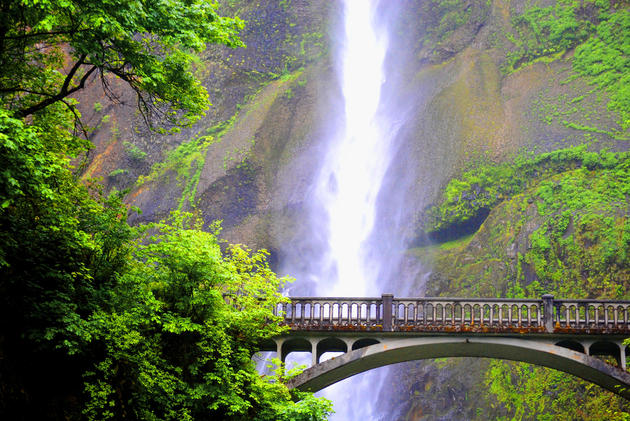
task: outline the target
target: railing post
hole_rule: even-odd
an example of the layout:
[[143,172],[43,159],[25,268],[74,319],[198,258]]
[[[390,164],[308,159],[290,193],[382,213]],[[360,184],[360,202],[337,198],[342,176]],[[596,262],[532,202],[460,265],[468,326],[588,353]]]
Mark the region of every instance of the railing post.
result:
[[552,333],[554,330],[553,312],[554,300],[554,296],[550,294],[546,294],[542,296],[543,304],[543,320],[545,329],[548,333]]
[[383,331],[392,331],[393,324],[392,323],[392,312],[393,298],[393,294],[382,294],[383,316]]

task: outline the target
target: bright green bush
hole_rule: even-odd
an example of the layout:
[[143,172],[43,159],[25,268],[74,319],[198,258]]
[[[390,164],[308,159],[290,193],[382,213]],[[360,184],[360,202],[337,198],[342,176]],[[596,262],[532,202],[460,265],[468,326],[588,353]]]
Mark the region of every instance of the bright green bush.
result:
[[201,230],[201,221],[193,221],[189,215],[175,214],[169,223],[150,224],[133,249],[130,268],[109,293],[109,307],[98,310],[83,321],[80,337],[86,347],[102,349],[102,356],[86,374],[86,390],[89,398],[83,413],[91,419],[162,419],[195,420],[201,419],[306,420],[324,419],[330,411],[330,402],[320,399],[313,399],[306,394],[304,403],[295,405],[287,388],[275,378],[263,379],[257,372],[251,359],[261,342],[285,331],[269,310],[286,300],[279,292],[287,278],[278,278],[269,268],[264,250],[253,253],[240,246],[231,246],[223,253],[215,235]]

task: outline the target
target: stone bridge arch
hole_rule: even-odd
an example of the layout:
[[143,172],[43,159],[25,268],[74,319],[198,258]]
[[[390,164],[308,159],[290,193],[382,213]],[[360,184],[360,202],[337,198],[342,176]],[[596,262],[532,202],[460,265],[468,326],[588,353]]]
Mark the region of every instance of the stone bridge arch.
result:
[[[420,337],[386,339],[379,343],[353,350],[329,360],[314,365],[287,382],[289,387],[315,392],[344,379],[371,369],[396,363],[416,360],[449,357],[483,357],[519,361],[543,366],[566,372],[598,385],[630,400],[630,374],[599,359],[563,346],[556,345],[553,341],[504,337],[472,337],[418,336]],[[610,345],[624,346],[614,343]]]
[[[313,366],[289,381],[289,387],[314,391],[356,374],[374,368],[405,361],[447,357],[482,357],[520,361],[553,368],[577,376],[630,399],[630,375],[626,371],[626,346],[623,340],[630,337],[630,300],[556,299],[550,294],[537,299],[465,298],[431,297],[398,298],[389,293],[378,297],[293,297],[274,308],[274,313],[289,330],[286,334],[275,338],[262,346],[263,350],[276,351],[282,361],[292,351],[311,351]],[[345,352],[344,354],[320,363],[320,356],[327,351]],[[613,366],[593,356],[614,356],[619,367]]]

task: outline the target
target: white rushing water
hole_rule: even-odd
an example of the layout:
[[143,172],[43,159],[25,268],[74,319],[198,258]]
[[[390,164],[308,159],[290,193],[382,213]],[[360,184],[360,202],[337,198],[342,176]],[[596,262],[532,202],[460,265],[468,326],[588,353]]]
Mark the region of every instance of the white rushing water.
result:
[[[305,212],[293,239],[281,263],[282,272],[295,276],[298,280],[287,293],[293,295],[378,297],[383,293],[400,294],[399,273],[402,251],[398,230],[402,220],[397,213],[405,196],[398,193],[400,179],[389,179],[389,194],[383,195],[384,183],[395,152],[398,129],[405,118],[404,108],[394,92],[384,95],[386,69],[385,64],[389,46],[387,18],[383,13],[397,10],[395,3],[380,2],[376,0],[343,0],[343,18],[339,34],[334,37],[334,66],[339,82],[330,86],[340,88],[341,108],[331,107],[336,114],[323,124],[327,124],[326,137],[321,139],[327,150],[318,158],[322,161],[305,198]],[[381,368],[348,378],[318,393],[333,401],[335,414],[330,418],[335,421],[378,420],[383,409],[381,390],[388,368]],[[288,355],[287,365],[311,363],[311,355],[296,352]],[[378,203],[379,195],[390,197],[389,203]],[[331,356],[324,354],[322,361]]]
[[[390,161],[392,136],[387,136],[383,129],[387,125],[379,111],[382,87],[385,80],[384,63],[387,47],[387,34],[379,30],[376,20],[376,2],[365,0],[344,0],[344,26],[343,43],[337,58],[337,66],[344,103],[344,123],[332,140],[315,185],[315,199],[324,211],[328,223],[324,260],[325,264],[316,286],[316,294],[320,296],[376,296],[383,292],[375,277],[378,272],[367,260],[367,243],[374,226],[376,213],[377,197]],[[336,413],[331,419],[342,421],[359,419],[368,421],[376,418],[374,404],[377,400],[383,372],[376,371],[353,377],[324,390],[323,395],[333,401]]]
[[[398,74],[392,73],[391,80],[386,83],[386,57],[390,71],[405,60],[389,52],[388,25],[401,9],[397,3],[377,0],[342,0],[343,18],[333,42],[334,66],[339,84],[330,83],[332,89],[339,87],[341,103],[331,99],[329,119],[321,122],[327,126],[319,148],[312,157],[320,160],[317,172],[313,173],[309,188],[298,193],[304,195],[304,207],[297,222],[293,240],[285,245],[280,262],[281,272],[295,276],[298,281],[285,292],[290,295],[374,297],[385,293],[406,294],[405,278],[416,279],[415,270],[401,264],[405,248],[401,227],[405,226],[410,214],[405,211],[405,187],[414,181],[413,174],[391,165],[397,150],[398,134],[410,115],[411,104],[400,91],[405,85]],[[334,421],[373,421],[391,418],[391,411],[382,419],[387,410],[381,390],[389,368],[383,367],[350,378],[330,386],[318,393],[333,401],[335,414],[330,418]],[[287,366],[311,364],[311,356],[307,353],[294,352],[287,357]],[[324,354],[322,360],[331,356]]]
[[328,231],[326,259],[336,275],[333,279],[317,283],[317,295],[340,296],[366,296],[381,293],[367,270],[365,259],[365,243],[373,228],[376,211],[376,200],[389,160],[389,148],[387,136],[383,136],[378,110],[384,76],[384,62],[387,45],[387,34],[378,32],[375,23],[375,2],[363,0],[344,0],[344,38],[338,62],[345,114],[345,125],[339,132],[330,147],[319,176],[315,192],[316,199],[325,210],[328,221]]

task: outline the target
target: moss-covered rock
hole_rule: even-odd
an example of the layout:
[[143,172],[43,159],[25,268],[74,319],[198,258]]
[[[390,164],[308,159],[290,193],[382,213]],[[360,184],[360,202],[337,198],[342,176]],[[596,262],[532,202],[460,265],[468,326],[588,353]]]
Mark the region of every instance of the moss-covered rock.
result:
[[[518,171],[507,178],[501,177],[531,160],[476,170],[488,174],[496,169],[494,182],[478,184],[509,187],[509,181],[524,174],[528,179],[516,192],[503,199],[493,199],[488,216],[473,234],[449,242],[412,249],[408,252],[433,269],[425,285],[420,286],[428,296],[537,297],[548,292],[564,298],[603,298],[626,299],[630,298],[630,223],[627,218],[630,207],[630,156],[626,153],[588,153],[582,148],[562,152],[564,159],[558,159],[558,154],[539,155],[531,168],[537,170],[536,175]],[[512,363],[494,362],[488,366],[475,366],[459,361],[451,361],[442,367],[450,374],[434,387],[443,391],[452,385],[452,377],[465,384],[478,384],[476,405],[467,405],[462,391],[454,392],[460,397],[457,406],[467,419],[488,419],[502,416],[512,419],[535,419],[539,416],[563,417],[580,407],[590,408],[584,419],[622,419],[629,406],[618,398],[593,386],[547,369]],[[410,406],[421,408],[427,400],[432,401],[432,392],[427,391],[416,397],[412,395]],[[418,374],[406,368],[400,374],[406,383]],[[554,399],[570,395],[565,405],[554,405]],[[459,192],[474,190],[470,183]],[[430,364],[421,371],[431,371],[435,364]]]
[[440,204],[429,208],[424,219],[426,224],[426,231],[433,240],[447,240],[475,232],[488,215],[489,210],[506,199],[523,192],[528,188],[555,174],[578,168],[586,168],[590,170],[613,169],[627,160],[630,155],[626,152],[617,153],[607,152],[588,152],[585,145],[581,147],[562,149],[529,157],[520,157],[514,162],[495,165],[481,165],[464,173],[460,177],[452,179],[446,187]]

